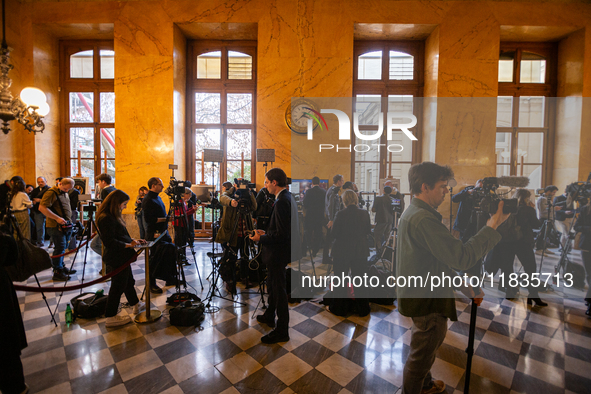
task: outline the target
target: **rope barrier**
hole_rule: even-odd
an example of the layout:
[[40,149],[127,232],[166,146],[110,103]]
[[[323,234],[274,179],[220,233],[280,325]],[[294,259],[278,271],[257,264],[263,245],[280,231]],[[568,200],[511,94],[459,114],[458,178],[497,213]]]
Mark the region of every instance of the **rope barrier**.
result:
[[81,244],[76,248],[69,251],[61,254],[59,255],[53,255],[49,257],[53,258],[58,258],[63,257],[70,254],[74,253],[84,246],[94,238],[97,234],[96,232],[94,233],[93,233],[90,239]]
[[83,284],[75,285],[71,286],[55,287],[33,287],[17,285],[13,285],[15,290],[20,291],[35,292],[39,293],[44,292],[60,292],[76,290],[91,286],[104,281],[116,275],[122,271],[129,266],[132,262],[136,261],[141,251],[138,252],[136,251],[135,255],[128,261],[124,264],[108,274],[97,279]]

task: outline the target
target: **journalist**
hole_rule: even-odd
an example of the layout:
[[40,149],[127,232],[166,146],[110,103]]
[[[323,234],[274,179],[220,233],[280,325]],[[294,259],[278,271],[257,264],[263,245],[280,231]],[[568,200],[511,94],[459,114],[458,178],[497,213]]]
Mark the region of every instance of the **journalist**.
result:
[[[29,240],[31,239],[29,208],[33,205],[25,191],[25,183],[22,177],[18,176],[14,176],[10,181],[11,185],[10,202],[10,207],[15,218],[18,226],[23,237]],[[16,228],[15,230],[15,236],[16,234]]]
[[[279,168],[273,168],[265,174],[265,186],[269,192],[274,194],[276,198],[267,231],[257,229],[250,239],[261,244],[262,248],[261,255],[262,261],[268,269],[267,284],[269,296],[268,307],[264,314],[257,316],[257,321],[275,329],[260,339],[263,343],[268,344],[289,341],[289,310],[286,283],[286,267],[290,262],[299,258],[299,247],[300,243],[297,206],[293,197],[287,189],[287,177],[284,171]],[[274,321],[277,315],[277,322]]]
[[585,298],[588,308],[586,312],[586,315],[591,317],[591,199],[581,210],[574,227],[575,231],[581,233],[580,246],[582,253],[582,258],[586,273],[586,277],[588,288]]
[[32,212],[33,219],[35,223],[36,235],[36,246],[44,246],[45,234],[45,215],[39,211],[39,205],[44,194],[49,188],[46,179],[43,177],[38,177],[37,182],[38,186],[33,190],[30,196],[33,203]]
[[142,186],[139,190],[136,198],[135,205],[135,215],[138,225],[141,239],[145,239],[145,231],[146,227],[144,223],[144,217],[142,209],[142,203],[143,199],[148,192],[148,188],[146,186]]
[[[241,279],[246,286],[250,286],[248,261],[249,257],[247,246],[245,239],[247,230],[253,229],[252,214],[257,208],[256,196],[247,186],[246,190],[247,196],[246,201],[240,201],[241,198],[237,191],[239,187],[237,183],[220,196],[220,203],[224,207],[222,215],[221,224],[215,242],[228,246],[234,250],[237,257],[240,250],[240,273]],[[239,208],[239,204],[243,204],[243,208]],[[238,183],[242,180],[238,178]]]
[[264,187],[259,190],[259,192],[256,197],[257,209],[255,213],[256,221],[256,225],[257,229],[266,230],[268,225],[273,205],[275,201],[275,197],[273,194],[269,193],[267,189]]
[[375,214],[375,222],[374,233],[375,247],[380,248],[384,242],[388,240],[388,237],[392,229],[394,218],[394,208],[392,204],[392,200],[390,196],[392,191],[392,186],[384,186],[383,195],[375,197],[372,210]]
[[569,233],[571,229],[575,211],[573,198],[569,198],[566,188],[563,194],[554,198],[553,202],[554,206],[559,209],[555,213],[555,224],[557,228],[561,233],[560,246],[561,249],[565,248],[569,238]]
[[[112,179],[111,175],[104,173],[96,177],[96,181],[98,186],[96,190],[101,192],[96,194],[98,195],[96,197],[102,201],[112,192],[117,189],[112,185],[111,186]],[[97,254],[102,256],[102,248],[101,237],[97,236],[93,238],[90,244],[90,248]],[[106,273],[101,270],[101,275],[104,275]]]
[[322,229],[326,222],[324,206],[326,195],[326,191],[320,187],[320,181],[319,177],[313,177],[312,182],[312,186],[305,194],[303,204],[305,210],[304,227],[305,241],[307,246],[312,252],[312,256],[315,257],[322,245],[323,237]]
[[332,235],[332,227],[336,215],[343,207],[340,195],[341,188],[344,183],[344,179],[342,175],[338,174],[333,177],[333,185],[330,186],[326,193],[325,202],[325,213],[328,221],[327,226],[327,234],[325,239],[325,243],[323,251],[323,257],[322,264],[331,264],[330,249],[331,246],[334,241],[334,237]]
[[[142,239],[138,240],[132,239],[127,230],[121,212],[126,208],[130,198],[126,193],[120,190],[115,190],[109,194],[98,208],[96,222],[100,232],[104,251],[102,258],[106,265],[109,272],[118,268],[137,255],[133,248],[146,242]],[[105,313],[106,320],[105,327],[116,327],[131,323],[131,318],[127,315],[117,315],[121,296],[125,294],[127,301],[133,308],[133,313],[138,314],[142,304],[137,297],[131,265],[112,277]]]
[[[411,192],[414,196],[408,209],[402,214],[399,225],[396,265],[398,276],[426,276],[428,272],[432,274],[445,272],[451,276],[451,270],[465,270],[472,266],[501,240],[501,235],[495,230],[509,215],[502,213],[503,202],[499,202],[498,211],[488,220],[486,225],[468,242],[464,244],[453,236],[442,222],[442,216],[436,209],[444,200],[448,190],[447,181],[453,177],[453,172],[450,167],[428,162],[412,165],[408,175]],[[398,307],[401,314],[412,318],[410,353],[404,367],[402,393],[407,394],[430,393],[442,393],[445,389],[445,383],[433,380],[430,370],[435,360],[436,352],[443,342],[447,331],[447,320],[457,321],[454,296],[452,288],[439,288],[435,298],[432,294],[425,294],[424,290],[411,287],[398,287]]]
[[[362,277],[367,271],[367,259],[369,255],[369,248],[367,237],[371,231],[369,212],[358,207],[358,195],[352,190],[346,190],[341,197],[346,208],[337,213],[333,227],[333,232],[335,240],[332,252],[335,276],[349,275]],[[354,309],[359,316],[367,316],[370,311],[369,300],[364,288],[356,287],[354,291]],[[328,310],[334,314],[344,316],[348,314],[346,288],[340,287],[334,292],[340,292],[339,297],[335,297]]]
[[[39,211],[46,216],[46,227],[51,240],[55,245],[53,251],[52,256],[58,256],[64,253],[71,234],[71,207],[68,192],[74,185],[74,180],[70,178],[62,178],[58,184],[45,192],[39,206]],[[63,257],[52,257],[53,272],[53,281],[65,281],[71,279],[68,275],[76,273],[76,270],[70,270],[63,265]]]

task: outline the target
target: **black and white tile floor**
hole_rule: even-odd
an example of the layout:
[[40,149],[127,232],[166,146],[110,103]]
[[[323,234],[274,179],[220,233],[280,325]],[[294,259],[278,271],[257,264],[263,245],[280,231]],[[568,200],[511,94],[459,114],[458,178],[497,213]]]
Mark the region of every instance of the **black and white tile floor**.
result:
[[[403,367],[409,351],[411,321],[392,307],[373,305],[371,314],[363,318],[352,316],[345,318],[334,316],[317,303],[305,302],[290,305],[290,342],[274,345],[262,345],[259,338],[269,330],[252,318],[260,296],[239,288],[238,299],[246,303],[244,307],[224,300],[216,300],[220,312],[206,315],[200,328],[178,328],[170,325],[167,316],[166,295],[175,292],[175,288],[165,288],[165,294],[151,298],[153,306],[163,311],[163,319],[148,325],[131,324],[115,329],[105,329],[105,319],[78,320],[68,328],[65,323],[65,304],[79,292],[65,294],[59,306],[58,327],[50,323],[49,313],[40,293],[18,293],[29,344],[22,355],[26,379],[33,393],[237,393],[394,393],[401,384]],[[548,307],[531,309],[522,298],[514,301],[487,297],[479,309],[471,381],[471,393],[591,393],[591,320],[585,316],[586,307],[581,299],[551,299]],[[464,386],[470,307],[467,301],[456,301],[460,321],[449,323],[449,330],[432,369],[433,376],[446,382],[448,393],[460,393]],[[187,269],[188,278],[200,297],[206,297],[208,283],[205,279],[211,270],[207,254],[212,244],[198,243],[196,259],[206,288],[201,293],[194,265]],[[85,280],[96,279],[100,266],[100,258],[89,250]],[[138,293],[144,291],[143,257],[132,265]],[[43,286],[52,286],[50,271],[38,275]],[[60,294],[46,294],[50,305],[54,308]],[[82,262],[76,262],[75,267],[78,271],[74,284],[81,280]],[[110,288],[108,283],[91,287],[88,291]],[[326,267],[317,264],[318,274],[326,273]],[[556,260],[545,258],[549,270]],[[121,314],[131,314],[131,308],[123,308]],[[27,283],[34,287],[34,278]]]

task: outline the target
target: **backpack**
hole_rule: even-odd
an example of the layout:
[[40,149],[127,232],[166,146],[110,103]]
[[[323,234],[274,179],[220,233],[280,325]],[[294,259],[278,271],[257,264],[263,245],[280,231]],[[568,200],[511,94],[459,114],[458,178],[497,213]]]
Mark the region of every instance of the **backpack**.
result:
[[195,326],[199,325],[204,318],[204,314],[205,308],[203,304],[199,302],[193,305],[191,301],[187,301],[183,303],[170,310],[169,314],[170,320],[171,325],[176,326]]
[[74,322],[78,318],[89,319],[96,318],[105,314],[108,296],[106,295],[98,295],[94,293],[83,293],[71,299],[72,313]]
[[505,222],[498,226],[497,231],[501,234],[503,242],[520,241],[523,237],[523,232],[518,222],[516,214],[512,213]]

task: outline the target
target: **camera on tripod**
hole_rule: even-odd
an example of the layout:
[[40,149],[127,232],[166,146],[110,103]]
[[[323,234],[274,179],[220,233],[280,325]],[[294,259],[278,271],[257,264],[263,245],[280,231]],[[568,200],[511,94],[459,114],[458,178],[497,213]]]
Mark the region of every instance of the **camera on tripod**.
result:
[[250,208],[251,202],[250,197],[252,192],[256,187],[255,183],[251,183],[247,180],[234,178],[234,182],[237,187],[235,191],[235,196],[237,197],[238,205],[238,209],[246,209]]
[[501,198],[497,191],[500,185],[515,187],[526,187],[529,182],[529,179],[525,177],[487,177],[483,179],[481,187],[472,189],[471,197],[473,200],[473,210],[480,213],[491,214],[496,214],[500,200],[504,202],[503,213],[516,213],[517,211],[518,202],[516,198],[508,198],[510,199]]
[[588,201],[591,196],[591,183],[587,182],[574,182],[566,187],[566,193],[572,200],[577,202],[581,205],[585,205]]
[[171,198],[181,199],[185,193],[185,188],[191,188],[191,181],[180,181],[173,177],[171,177],[169,185],[164,192]]

